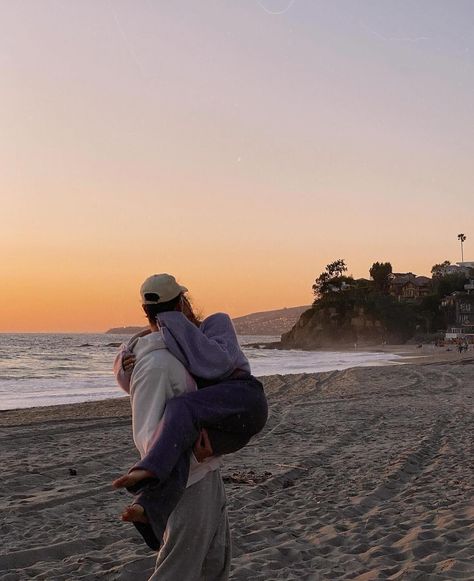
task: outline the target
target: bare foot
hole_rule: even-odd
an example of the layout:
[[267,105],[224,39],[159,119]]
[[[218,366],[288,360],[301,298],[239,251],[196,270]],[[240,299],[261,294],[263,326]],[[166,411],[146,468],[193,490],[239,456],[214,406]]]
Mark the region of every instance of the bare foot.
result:
[[137,469],[127,474],[122,476],[114,481],[113,480],[112,486],[115,488],[129,487],[134,485],[138,483],[142,480],[148,478],[153,478],[154,474],[150,471]]
[[133,504],[133,505],[126,507],[122,513],[121,518],[123,521],[132,522],[148,523],[148,520],[145,514],[143,507],[137,504]]

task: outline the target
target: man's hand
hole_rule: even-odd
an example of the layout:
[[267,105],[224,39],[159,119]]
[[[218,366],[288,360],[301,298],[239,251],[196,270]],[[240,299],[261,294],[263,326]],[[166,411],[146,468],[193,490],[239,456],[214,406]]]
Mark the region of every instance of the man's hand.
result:
[[123,357],[122,363],[122,367],[124,371],[128,372],[132,370],[135,364],[136,357],[132,354],[128,354]]
[[193,450],[195,456],[198,462],[203,462],[207,458],[214,454],[208,435],[207,430],[203,428],[200,432],[199,438],[194,445]]

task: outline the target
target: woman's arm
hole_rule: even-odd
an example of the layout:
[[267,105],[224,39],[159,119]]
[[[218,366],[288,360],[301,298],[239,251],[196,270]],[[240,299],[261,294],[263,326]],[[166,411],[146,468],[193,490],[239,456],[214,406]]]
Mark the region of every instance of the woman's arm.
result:
[[130,394],[130,382],[131,376],[135,362],[135,355],[133,352],[133,348],[139,338],[144,336],[150,333],[150,329],[146,328],[136,334],[126,343],[122,344],[115,358],[113,366],[113,370],[116,380],[119,385],[126,393]]
[[134,357],[132,352],[128,349],[126,345],[122,345],[114,360],[113,370],[116,380],[119,385],[126,393],[130,394],[130,380],[133,369],[133,365],[125,370],[124,365],[124,359],[128,357]]

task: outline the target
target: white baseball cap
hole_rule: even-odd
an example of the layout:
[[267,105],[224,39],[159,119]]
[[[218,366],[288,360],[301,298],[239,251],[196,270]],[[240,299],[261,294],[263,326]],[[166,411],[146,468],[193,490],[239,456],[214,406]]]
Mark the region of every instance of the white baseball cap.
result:
[[140,289],[140,293],[143,305],[148,304],[157,304],[167,302],[175,298],[180,294],[189,291],[186,287],[178,284],[174,276],[164,273],[160,274],[155,274],[147,278],[143,283]]

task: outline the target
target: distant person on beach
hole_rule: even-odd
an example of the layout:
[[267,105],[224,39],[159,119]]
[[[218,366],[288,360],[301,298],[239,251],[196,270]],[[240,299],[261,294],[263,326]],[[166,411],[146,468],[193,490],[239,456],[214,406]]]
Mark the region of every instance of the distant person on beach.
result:
[[[161,274],[150,277],[142,284],[141,293],[143,307],[150,323],[150,335],[139,337],[138,342],[151,337],[182,362],[200,389],[184,393],[167,401],[163,417],[154,434],[149,437],[146,452],[130,472],[113,482],[115,487],[126,487],[135,494],[134,503],[124,511],[123,519],[134,522],[150,547],[157,549],[160,545],[168,519],[186,488],[193,448],[202,461],[209,455],[231,453],[243,447],[265,424],[267,417],[267,404],[261,383],[250,374],[250,366],[240,347],[230,317],[221,313],[210,316],[201,323],[197,320],[188,301],[184,295],[187,289],[178,285],[171,275]],[[116,372],[119,383],[133,394],[135,382],[140,378],[139,358],[133,343],[120,352],[116,361]],[[141,429],[134,413],[134,431]],[[132,372],[135,351],[136,365]]]

